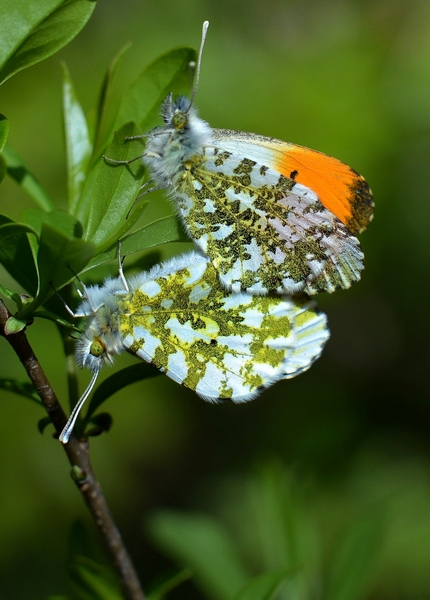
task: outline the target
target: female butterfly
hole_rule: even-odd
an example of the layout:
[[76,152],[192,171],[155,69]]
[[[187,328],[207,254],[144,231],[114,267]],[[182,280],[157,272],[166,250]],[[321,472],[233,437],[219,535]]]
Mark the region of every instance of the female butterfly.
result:
[[153,365],[176,382],[187,387],[209,401],[229,399],[239,403],[251,400],[278,380],[291,378],[308,369],[319,356],[329,336],[326,318],[305,295],[292,297],[276,295],[265,297],[227,291],[221,286],[215,270],[208,258],[194,251],[174,258],[126,280],[120,267],[119,278],[108,279],[100,286],[84,287],[83,300],[74,316],[87,318],[86,328],[76,344],[75,358],[81,367],[87,367],[93,374],[90,384],[76,405],[60,437],[60,441],[67,443],[82,405],[89,396],[104,365],[113,363],[114,356],[126,351]]

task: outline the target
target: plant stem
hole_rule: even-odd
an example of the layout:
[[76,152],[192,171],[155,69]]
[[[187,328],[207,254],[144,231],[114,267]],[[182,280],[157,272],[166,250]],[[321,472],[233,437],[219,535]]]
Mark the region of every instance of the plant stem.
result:
[[[86,503],[99,531],[107,551],[117,571],[127,600],[144,600],[145,597],[130,557],[127,551],[119,531],[114,521],[99,483],[92,468],[89,455],[88,443],[80,441],[72,434],[68,443],[63,446],[73,470],[74,480]],[[0,301],[0,333],[10,344],[19,358],[38,393],[47,412],[58,434],[60,433],[67,422],[67,418],[55,394],[29,343],[24,331],[7,336],[4,330],[7,319],[11,316],[4,303]]]

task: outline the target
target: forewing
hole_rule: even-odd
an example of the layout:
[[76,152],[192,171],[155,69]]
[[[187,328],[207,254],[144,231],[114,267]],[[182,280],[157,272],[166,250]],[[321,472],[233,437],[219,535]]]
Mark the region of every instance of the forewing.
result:
[[191,253],[175,260],[162,272],[142,282],[136,281],[130,300],[123,308],[120,318],[120,327],[125,347],[139,357],[153,364],[175,381],[197,392],[200,396],[212,401],[225,398],[238,402],[250,400],[278,379],[292,377],[307,369],[320,354],[328,335],[325,315],[318,313],[315,304],[304,296],[296,298],[276,296],[268,297],[228,292],[220,285],[216,271],[206,257]]
[[362,232],[368,225],[373,217],[374,204],[372,193],[365,179],[353,169],[337,159],[323,153],[301,146],[275,139],[251,133],[240,132],[222,129],[213,129],[214,144],[218,147],[234,153],[240,156],[249,156],[314,191],[323,205],[337,216],[342,223],[354,234]]
[[237,292],[243,290],[256,294],[277,293],[292,294],[303,291],[311,294],[325,290],[331,292],[338,288],[346,288],[359,279],[363,266],[363,257],[358,240],[334,214],[323,206],[315,192],[274,170],[261,162],[213,147],[206,147],[203,156],[197,156],[185,164],[185,171],[177,183],[173,194],[180,214],[190,235],[198,246],[212,261],[224,286]]

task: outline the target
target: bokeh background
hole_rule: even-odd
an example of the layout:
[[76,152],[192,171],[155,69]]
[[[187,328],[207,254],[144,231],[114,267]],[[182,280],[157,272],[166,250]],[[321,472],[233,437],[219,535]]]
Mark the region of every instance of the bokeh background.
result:
[[[150,532],[153,512],[163,507],[211,514],[250,529],[254,525],[246,520],[246,482],[261,465],[274,461],[288,472],[293,491],[304,497],[322,541],[323,563],[330,563],[330,546],[376,504],[383,515],[384,530],[364,597],[388,599],[429,597],[430,593],[430,464],[429,325],[427,302],[429,296],[430,152],[430,3],[426,0],[236,0],[159,0],[155,2],[103,0],[82,33],[59,54],[13,77],[0,89],[0,109],[11,122],[10,141],[59,206],[66,206],[65,161],[61,117],[61,61],[66,61],[85,110],[92,108],[108,62],[126,42],[133,41],[117,80],[117,97],[152,59],[178,45],[199,45],[201,25],[204,19],[211,21],[196,103],[202,116],[213,126],[257,132],[314,148],[342,159],[364,175],[373,189],[376,205],[374,221],[361,238],[367,262],[363,277],[352,289],[318,297],[319,306],[327,313],[332,336],[321,358],[309,372],[293,380],[281,382],[247,405],[210,405],[163,377],[130,386],[110,399],[104,407],[114,415],[114,429],[91,442],[93,464],[144,582],[154,581],[172,564],[153,542]],[[38,406],[2,390],[0,408],[0,598],[9,600],[38,599],[69,590],[63,566],[71,521],[78,518],[90,523],[83,503],[70,478],[66,457],[47,429],[41,437],[36,422],[44,416]],[[28,331],[29,338],[61,400],[67,398],[60,338],[51,323],[38,321]],[[18,220],[21,211],[33,204],[11,180],[0,187],[1,211]],[[25,379],[25,373],[5,342],[1,346],[0,376]],[[152,194],[147,220],[172,210],[162,194]],[[190,583],[176,598],[203,598]],[[162,248],[163,257],[185,249],[180,245]],[[133,363],[132,356],[119,358],[116,368]],[[14,284],[2,270],[1,282],[11,288]]]

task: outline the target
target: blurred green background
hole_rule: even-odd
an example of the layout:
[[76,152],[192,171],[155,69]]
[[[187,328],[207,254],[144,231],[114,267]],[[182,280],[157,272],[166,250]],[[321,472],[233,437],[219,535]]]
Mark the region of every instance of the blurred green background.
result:
[[[332,336],[323,354],[309,372],[293,380],[281,382],[247,405],[209,405],[164,377],[128,387],[105,404],[115,419],[112,432],[90,441],[94,466],[144,583],[154,581],[172,564],[156,547],[148,533],[155,510],[164,507],[215,514],[245,530],[254,526],[246,517],[247,480],[263,461],[280,461],[289,474],[291,484],[311,512],[322,541],[322,564],[329,568],[331,546],[369,510],[376,506],[383,514],[384,530],[364,596],[372,599],[422,598],[430,596],[430,469],[429,320],[422,306],[430,291],[428,235],[430,219],[430,3],[426,0],[264,0],[102,1],[80,36],[58,54],[10,79],[0,90],[0,109],[11,122],[10,141],[53,198],[65,207],[65,161],[61,124],[61,59],[67,63],[84,108],[93,106],[107,63],[127,41],[133,41],[117,79],[117,95],[154,57],[178,45],[199,45],[202,20],[211,21],[196,102],[202,117],[213,126],[256,132],[308,146],[338,157],[364,175],[373,189],[376,205],[374,221],[360,239],[367,259],[363,278],[352,289],[318,297],[318,305],[327,313]],[[35,424],[43,415],[39,407],[2,390],[0,432],[0,598],[9,600],[38,599],[69,590],[63,566],[71,521],[79,517],[89,522],[83,502],[70,479],[66,456],[47,430],[41,437]],[[61,401],[67,396],[60,340],[53,324],[38,320],[27,334]],[[32,202],[8,179],[0,188],[1,211],[16,219]],[[22,378],[26,375],[6,344],[2,342],[0,376]],[[149,220],[172,210],[163,195],[156,193],[144,218]],[[203,598],[189,583],[175,598]],[[115,368],[134,363],[132,356],[119,358]],[[185,249],[179,246],[162,248],[163,256]],[[15,285],[2,270],[1,282],[8,287]],[[82,373],[82,386],[88,381],[88,373]]]

